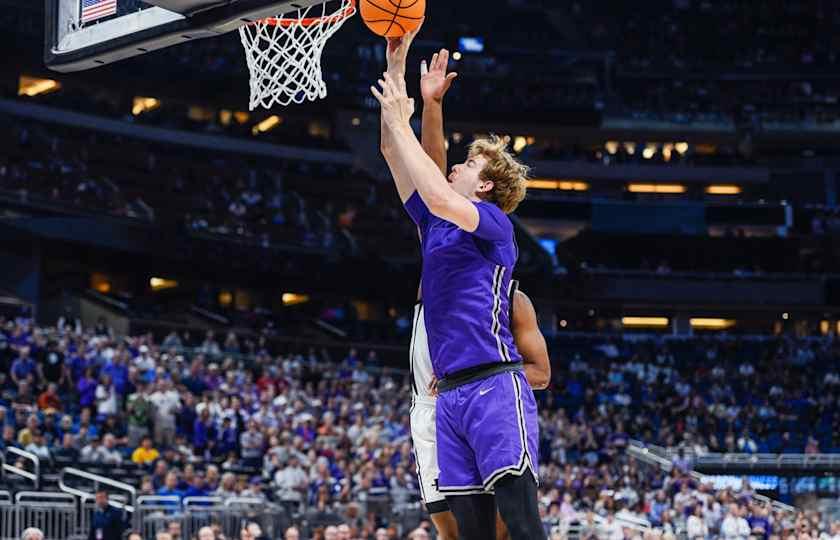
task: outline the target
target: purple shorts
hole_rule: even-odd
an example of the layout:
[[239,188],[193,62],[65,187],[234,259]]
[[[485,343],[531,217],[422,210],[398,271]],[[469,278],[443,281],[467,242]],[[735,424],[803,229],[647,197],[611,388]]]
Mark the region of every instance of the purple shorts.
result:
[[437,453],[440,472],[438,480],[439,491],[447,495],[466,495],[491,491],[498,480],[507,475],[521,475],[529,469],[537,480],[538,450],[538,418],[535,397],[522,371],[502,373],[458,387],[440,394],[437,401],[436,420]]

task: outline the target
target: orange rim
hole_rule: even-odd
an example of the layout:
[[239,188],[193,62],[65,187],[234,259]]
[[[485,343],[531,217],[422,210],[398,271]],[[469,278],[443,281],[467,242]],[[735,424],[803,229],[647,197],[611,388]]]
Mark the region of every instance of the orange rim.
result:
[[268,25],[274,26],[278,25],[286,27],[296,25],[300,25],[306,27],[324,23],[336,23],[353,15],[356,10],[355,5],[357,0],[350,0],[349,4],[341,12],[323,17],[310,17],[302,19],[296,19],[276,18],[274,17],[263,19],[257,22]]

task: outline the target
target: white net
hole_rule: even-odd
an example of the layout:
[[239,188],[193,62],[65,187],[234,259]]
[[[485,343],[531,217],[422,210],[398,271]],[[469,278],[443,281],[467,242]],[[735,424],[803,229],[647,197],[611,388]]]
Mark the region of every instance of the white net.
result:
[[242,26],[239,30],[250,74],[250,111],[260,106],[268,109],[277,104],[281,106],[324,98],[327,94],[326,85],[322,77],[321,58],[325,43],[355,11],[355,3],[351,0],[332,0],[269,19]]

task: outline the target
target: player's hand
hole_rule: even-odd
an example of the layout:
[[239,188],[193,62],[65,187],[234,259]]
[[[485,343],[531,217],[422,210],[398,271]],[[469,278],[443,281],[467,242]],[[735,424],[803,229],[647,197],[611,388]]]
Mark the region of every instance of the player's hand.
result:
[[424,21],[421,21],[420,25],[414,30],[405,34],[401,37],[397,38],[386,38],[387,45],[386,47],[387,71],[395,77],[405,76],[408,51],[414,39],[422,27]]
[[456,72],[447,73],[449,58],[449,51],[446,49],[441,49],[439,53],[435,53],[432,58],[429,65],[424,59],[421,64],[421,94],[424,102],[434,101],[441,102],[444,96],[457,76]]
[[378,90],[374,85],[370,87],[372,93],[379,102],[381,106],[383,120],[388,127],[393,130],[405,127],[409,127],[409,122],[414,110],[414,100],[408,97],[404,78],[394,79],[389,73],[385,73],[378,82],[382,90]]
[[433,375],[431,380],[427,388],[427,389],[432,396],[437,397],[439,393],[438,390],[438,379]]

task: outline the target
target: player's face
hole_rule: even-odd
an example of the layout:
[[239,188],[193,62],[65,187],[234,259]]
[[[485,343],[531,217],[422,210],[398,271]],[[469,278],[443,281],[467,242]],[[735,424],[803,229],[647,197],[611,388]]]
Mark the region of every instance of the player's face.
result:
[[453,166],[447,180],[455,191],[466,198],[473,200],[477,197],[477,193],[491,190],[493,185],[492,182],[485,182],[480,177],[480,173],[487,164],[486,158],[482,155],[468,156],[465,162]]

